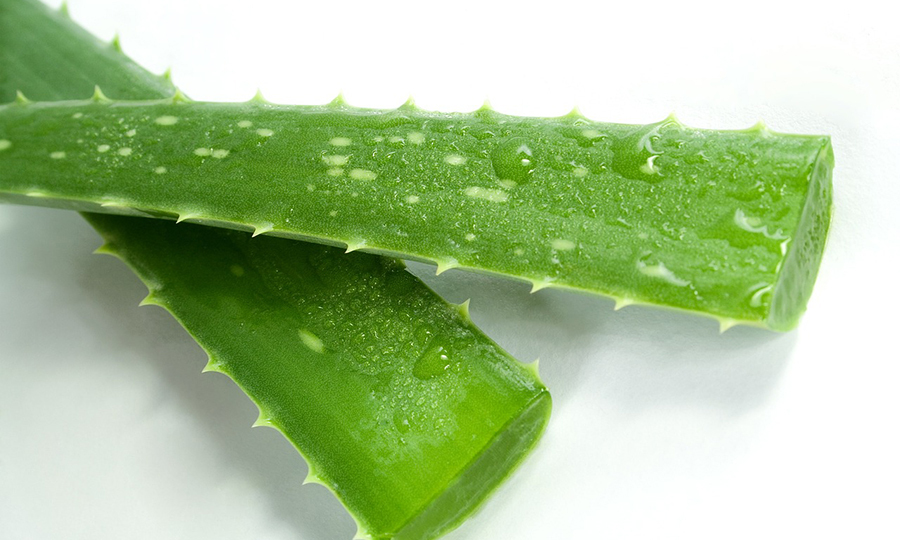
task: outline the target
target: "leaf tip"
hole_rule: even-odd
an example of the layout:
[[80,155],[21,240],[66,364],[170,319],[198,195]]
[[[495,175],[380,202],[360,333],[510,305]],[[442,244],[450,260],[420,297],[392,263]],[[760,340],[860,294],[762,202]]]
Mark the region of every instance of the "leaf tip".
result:
[[532,363],[522,364],[525,370],[531,374],[534,378],[543,384],[543,382],[540,376],[539,369],[540,358],[536,358]]
[[364,528],[357,520],[357,530],[352,540],[373,540],[373,536],[368,532]]
[[333,108],[343,108],[347,106],[347,103],[344,97],[343,92],[339,92],[337,96],[333,100],[327,104],[328,107]]
[[580,110],[577,105],[572,108],[570,112],[563,116],[566,118],[581,120],[585,120],[586,118]]
[[64,0],[59,8],[58,12],[64,17],[68,19],[72,19],[69,10],[68,1]]
[[209,355],[208,360],[201,372],[204,373],[211,372],[224,373],[221,363],[217,360],[211,355]]
[[176,219],[176,224],[189,220],[197,219],[199,216],[198,214],[190,213],[180,213]]
[[448,259],[436,261],[436,270],[435,275],[440,275],[445,272],[452,269],[459,267],[458,261],[452,258],[448,258]]
[[171,99],[172,103],[176,104],[183,103],[188,103],[193,101],[185,95],[181,90],[181,89],[176,87],[175,93],[173,95]]
[[669,124],[674,124],[680,127],[684,127],[685,125],[678,118],[675,112],[673,110],[663,121],[662,123]]
[[759,120],[759,121],[745,131],[752,133],[755,133],[765,137],[772,135],[773,131],[769,129],[763,120]]
[[312,484],[316,484],[328,487],[326,483],[317,475],[313,468],[311,464],[309,466],[309,471],[302,483],[302,485]]
[[259,413],[257,418],[251,426],[252,428],[261,427],[266,427],[275,428],[270,415],[260,408]]
[[411,94],[402,105],[397,109],[402,110],[414,111],[419,109],[416,107],[415,100]]
[[739,321],[729,318],[718,318],[720,335],[728,330],[738,325]]
[[15,103],[19,105],[27,105],[31,103],[32,103],[24,94],[22,91],[18,90],[17,89],[16,94]]
[[94,92],[91,98],[92,101],[100,103],[107,103],[112,102],[103,92],[99,86],[94,86]]
[[274,224],[270,222],[265,222],[267,223],[262,223],[253,227],[253,231],[251,237],[256,237],[260,235],[266,234],[274,230]]
[[541,290],[549,287],[552,285],[552,281],[548,277],[543,280],[531,280],[532,287],[530,292],[533,294]]
[[465,301],[455,306],[457,311],[464,321],[471,322],[470,309],[471,299],[466,299]]
[[111,244],[107,242],[101,245],[101,246],[94,250],[93,254],[106,255],[112,256],[118,258],[119,255],[115,247]]
[[152,290],[139,302],[139,307],[150,306],[152,305],[162,307],[162,303],[156,296]]
[[271,104],[264,96],[261,89],[257,89],[256,93],[254,95],[248,102],[254,104]]
[[117,52],[121,53],[123,52],[121,44],[121,40],[120,36],[117,32],[112,39],[110,43],[111,48]]
[[360,250],[366,246],[366,242],[363,240],[359,241],[355,241],[347,242],[345,253],[349,253]]
[[632,299],[628,298],[615,298],[614,311],[618,311],[626,307],[634,304],[636,302]]

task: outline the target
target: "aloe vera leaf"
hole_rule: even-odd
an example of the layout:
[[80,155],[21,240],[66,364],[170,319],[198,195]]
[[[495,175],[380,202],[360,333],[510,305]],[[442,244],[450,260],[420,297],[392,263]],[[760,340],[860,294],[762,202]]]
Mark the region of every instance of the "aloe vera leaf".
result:
[[[549,416],[550,397],[533,370],[511,359],[471,324],[464,305],[453,309],[391,259],[363,254],[346,255],[327,247],[273,239],[250,239],[247,234],[117,216],[85,216],[109,241],[103,249],[132,265],[151,291],[147,301],[167,307],[210,354],[209,368],[228,374],[260,406],[260,423],[278,428],[310,461],[310,480],[323,483],[342,500],[359,524],[361,535],[377,538],[431,538],[459,524],[519,462],[538,438]],[[46,99],[67,98],[91,90],[84,77],[57,77],[55,60],[63,56],[71,74],[88,73],[123,97],[148,97],[172,92],[168,78],[153,76],[67,19],[36,2],[0,0],[0,23],[2,42],[0,96],[9,96],[12,88],[28,89]],[[54,61],[6,62],[26,50],[36,50],[34,58]]]
[[166,307],[211,355],[207,370],[220,371],[235,380],[261,409],[258,424],[275,426],[308,458],[311,479],[332,489],[358,521],[361,534],[374,538],[432,538],[458,524],[508,473],[537,440],[549,415],[550,396],[533,372],[510,357],[470,324],[465,307],[453,310],[398,263],[366,254],[345,254],[336,248],[274,238],[251,238],[247,233],[142,218],[91,214],[86,217],[107,241],[101,251],[116,255],[132,267],[151,290],[145,302]]
[[98,94],[95,99],[68,103],[18,103],[0,108],[0,136],[9,146],[0,156],[0,193],[9,201],[112,212],[140,211],[171,218],[244,229],[435,262],[439,269],[467,268],[531,280],[535,289],[552,286],[606,294],[620,302],[656,304],[715,316],[725,324],[743,323],[783,330],[792,328],[805,308],[821,258],[830,217],[832,153],[829,137],[778,134],[759,126],[742,132],[688,129],[673,118],[645,126],[596,123],[576,115],[547,119],[506,116],[485,108],[469,114],[432,113],[407,105],[391,111],[356,109],[339,102],[324,106],[280,106],[257,99],[238,104],[196,103],[179,98],[144,102],[111,101]]

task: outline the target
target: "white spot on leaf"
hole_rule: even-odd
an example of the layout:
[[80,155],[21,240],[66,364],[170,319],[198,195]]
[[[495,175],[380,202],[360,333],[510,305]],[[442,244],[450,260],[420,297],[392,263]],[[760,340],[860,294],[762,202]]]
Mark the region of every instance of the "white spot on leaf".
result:
[[0,139],[0,151],[6,150],[12,146],[12,145],[11,141],[4,139]]
[[175,124],[178,122],[178,118],[174,116],[167,115],[161,116],[155,119],[155,123],[162,126],[170,126]]
[[446,163],[455,166],[460,166],[465,164],[467,160],[466,157],[455,154],[449,154],[444,157],[443,160]]
[[465,194],[470,197],[486,200],[492,202],[505,202],[508,198],[508,194],[505,192],[497,189],[478,187],[480,186],[473,186],[465,189]]
[[350,170],[349,175],[352,179],[369,181],[373,180],[378,176],[375,172],[365,169],[357,169],[359,168]]
[[643,274],[652,277],[661,279],[671,284],[678,286],[685,286],[689,285],[689,282],[679,278],[661,262],[654,265],[648,265],[643,261],[639,260],[636,264],[638,271]]
[[299,333],[300,338],[304,345],[305,345],[311,350],[317,353],[322,353],[324,349],[322,341],[315,335],[307,330],[301,329]]
[[344,137],[334,137],[328,142],[333,146],[343,147],[350,146],[352,142],[350,138]]
[[53,159],[62,159],[66,157],[66,152],[62,151],[57,151],[50,153],[50,158]]
[[167,172],[167,168],[163,166],[159,166],[154,169],[154,173],[157,174],[164,174]]
[[117,151],[118,155],[123,156],[130,156],[133,152],[131,148],[129,147],[122,147]]
[[410,143],[415,145],[419,145],[425,142],[425,137],[422,133],[416,132],[412,132],[408,134],[407,139]]
[[256,130],[257,134],[260,136],[265,137],[269,137],[273,135],[274,131],[270,129],[266,128],[261,128]]
[[252,126],[254,122],[247,120],[242,120],[237,123],[237,127],[244,128],[248,128]]
[[348,163],[350,156],[346,155],[326,155],[322,156],[322,160],[327,164],[334,167],[339,167],[344,165]]
[[554,239],[551,243],[551,247],[556,250],[565,251],[571,250],[575,248],[576,244],[570,240],[564,239]]
[[97,146],[97,151],[100,153],[104,153],[109,151],[110,149],[110,145],[104,144]]

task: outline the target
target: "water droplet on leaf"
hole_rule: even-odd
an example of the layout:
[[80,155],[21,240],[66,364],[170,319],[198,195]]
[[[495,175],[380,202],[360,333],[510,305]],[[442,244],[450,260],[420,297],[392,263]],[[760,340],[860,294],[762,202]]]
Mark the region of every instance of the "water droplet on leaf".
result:
[[504,141],[495,148],[491,155],[492,163],[497,176],[502,180],[511,180],[521,184],[529,180],[536,167],[536,160],[533,152],[524,138],[515,137]]

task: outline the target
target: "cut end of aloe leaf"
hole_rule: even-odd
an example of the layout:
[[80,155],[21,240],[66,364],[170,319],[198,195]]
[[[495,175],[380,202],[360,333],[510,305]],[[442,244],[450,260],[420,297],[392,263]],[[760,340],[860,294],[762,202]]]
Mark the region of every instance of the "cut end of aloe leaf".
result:
[[490,443],[448,487],[445,491],[432,501],[412,520],[393,536],[396,540],[418,540],[437,537],[455,528],[477,509],[483,502],[511,473],[534,446],[544,430],[551,411],[551,399],[549,393],[543,391],[523,411],[498,433]]
[[809,179],[807,196],[802,211],[797,229],[789,246],[776,282],[757,291],[750,301],[771,290],[771,301],[767,323],[769,327],[775,330],[786,331],[795,327],[807,306],[823,255],[831,218],[833,197],[832,174],[834,160],[832,148],[830,144],[820,151],[814,163]]

